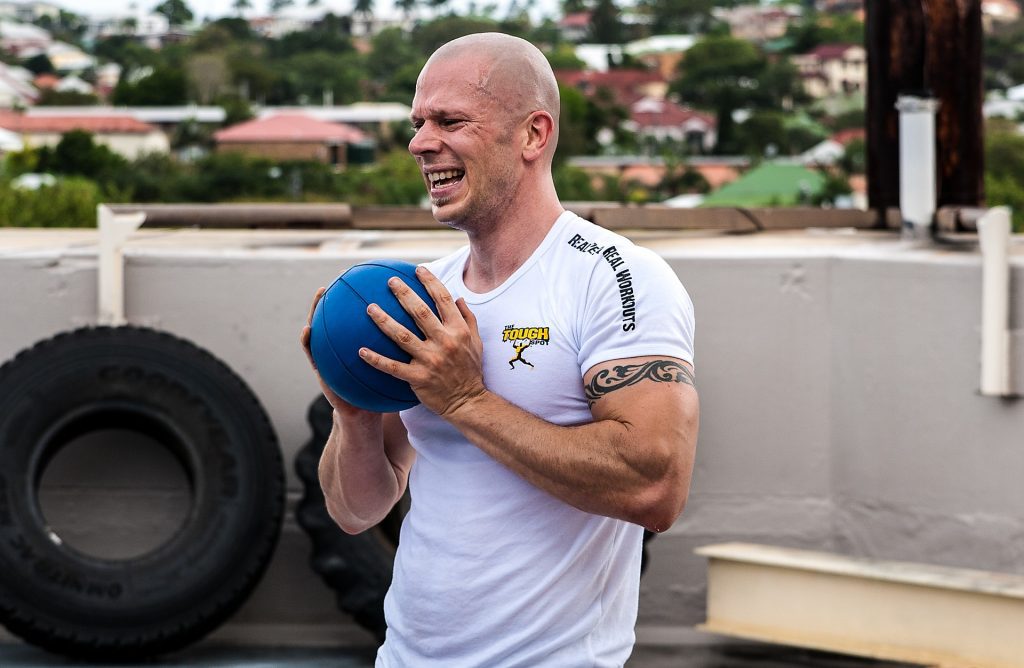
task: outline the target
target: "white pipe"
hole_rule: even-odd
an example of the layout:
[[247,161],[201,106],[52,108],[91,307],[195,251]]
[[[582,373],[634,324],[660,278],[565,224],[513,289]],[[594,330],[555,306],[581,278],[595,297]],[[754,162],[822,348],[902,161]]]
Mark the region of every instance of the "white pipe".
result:
[[146,217],[144,212],[117,214],[105,205],[101,204],[97,206],[97,225],[99,233],[98,302],[98,321],[100,325],[120,326],[126,324],[124,304],[124,274],[123,247],[129,236],[141,226]]
[[992,208],[978,220],[977,225],[982,257],[983,274],[982,278],[981,375],[980,394],[988,396],[1009,396],[1013,394],[1011,386],[1009,311],[1010,289],[1009,253],[1011,222],[1009,207],[1001,206]]
[[903,222],[903,235],[905,239],[929,239],[937,202],[936,185],[935,113],[938,108],[938,100],[905,95],[900,95],[895,106],[899,113],[899,156],[900,209]]

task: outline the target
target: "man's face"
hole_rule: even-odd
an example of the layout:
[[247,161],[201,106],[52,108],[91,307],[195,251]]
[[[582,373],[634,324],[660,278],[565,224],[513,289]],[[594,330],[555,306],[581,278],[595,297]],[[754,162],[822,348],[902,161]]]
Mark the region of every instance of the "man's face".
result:
[[510,119],[508,93],[483,90],[481,82],[486,81],[485,62],[469,57],[445,59],[430,63],[421,75],[413,102],[411,117],[416,134],[410,142],[409,149],[421,168],[432,205],[433,214],[440,221],[460,229],[479,230],[499,219],[513,197],[517,185],[520,165],[515,147],[513,124],[517,121]]

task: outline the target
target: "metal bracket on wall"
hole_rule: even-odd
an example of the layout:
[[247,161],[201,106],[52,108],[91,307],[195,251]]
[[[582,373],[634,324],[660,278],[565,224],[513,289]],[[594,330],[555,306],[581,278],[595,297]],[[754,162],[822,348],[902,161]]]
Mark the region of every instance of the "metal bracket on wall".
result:
[[98,300],[98,323],[102,325],[119,326],[126,324],[124,297],[124,246],[129,237],[145,222],[146,216],[145,212],[115,213],[108,205],[100,204],[97,208],[97,224],[99,235]]

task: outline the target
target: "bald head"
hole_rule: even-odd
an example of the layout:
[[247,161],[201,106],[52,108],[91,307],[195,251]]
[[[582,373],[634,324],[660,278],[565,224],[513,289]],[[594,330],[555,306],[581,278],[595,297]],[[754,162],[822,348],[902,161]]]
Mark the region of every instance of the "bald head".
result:
[[477,33],[458,38],[439,47],[429,59],[421,72],[420,77],[434,64],[444,61],[457,60],[466,64],[467,72],[476,77],[475,85],[478,91],[514,116],[519,117],[540,110],[550,113],[554,121],[556,138],[560,107],[557,83],[549,63],[541,51],[527,40],[500,33]]

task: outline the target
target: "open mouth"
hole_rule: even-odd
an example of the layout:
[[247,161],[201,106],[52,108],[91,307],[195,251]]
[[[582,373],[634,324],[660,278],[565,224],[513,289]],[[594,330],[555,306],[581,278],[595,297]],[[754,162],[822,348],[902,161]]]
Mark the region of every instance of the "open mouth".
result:
[[441,189],[455,184],[459,182],[463,179],[465,172],[461,170],[448,170],[444,171],[436,172],[426,174],[432,189]]

